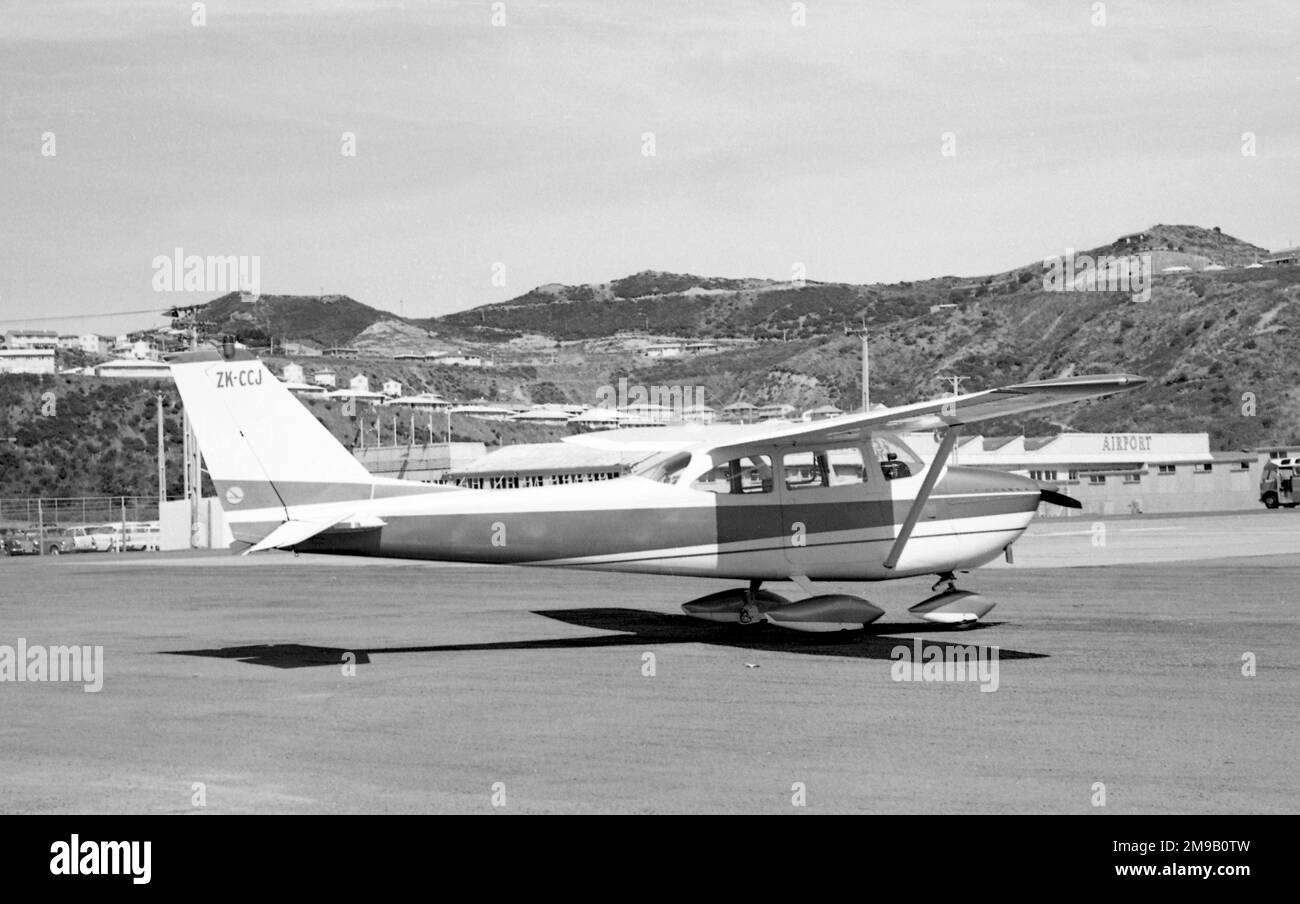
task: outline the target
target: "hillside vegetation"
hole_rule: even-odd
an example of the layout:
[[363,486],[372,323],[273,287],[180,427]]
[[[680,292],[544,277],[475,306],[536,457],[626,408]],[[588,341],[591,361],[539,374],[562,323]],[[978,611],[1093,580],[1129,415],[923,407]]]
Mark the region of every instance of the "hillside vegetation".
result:
[[[198,313],[205,332],[234,332],[254,346],[268,337],[312,339],[326,346],[358,343],[372,356],[353,361],[298,359],[308,369],[329,363],[343,384],[355,374],[367,374],[374,389],[394,378],[409,392],[433,391],[456,401],[597,403],[599,388],[624,378],[648,386],[701,386],[706,404],[719,408],[737,400],[857,409],[860,396],[860,341],[843,330],[866,323],[871,337],[871,400],[897,405],[945,394],[955,374],[966,391],[1071,374],[1125,372],[1152,377],[1150,385],[1109,400],[1064,407],[1039,416],[981,425],[982,433],[1056,433],[1064,425],[1083,431],[1208,432],[1215,447],[1233,449],[1300,440],[1300,267],[1246,268],[1265,250],[1211,228],[1161,225],[1080,254],[1119,255],[1145,253],[1193,266],[1194,272],[1154,273],[1150,302],[1134,302],[1127,292],[1046,292],[1042,260],[1001,274],[871,286],[712,278],[648,271],[603,284],[542,286],[514,299],[426,321],[403,320],[345,297],[262,296],[252,303],[232,294],[215,300]],[[0,496],[155,493],[153,386],[136,381],[0,376]],[[507,352],[524,346],[554,349],[550,365],[470,369],[391,360],[392,346],[413,350],[443,343]],[[629,334],[748,339],[741,347],[686,358],[649,359],[628,350],[625,339]],[[453,425],[454,438],[499,443],[556,439],[568,428],[526,427],[461,419]],[[174,388],[164,391],[170,495],[179,493],[180,415]],[[342,442],[357,441],[358,424],[341,413],[341,403],[315,400],[309,406]],[[40,413],[44,392],[55,392],[57,412],[48,418]],[[410,415],[399,415],[399,440],[408,438]],[[427,417],[416,421],[417,439],[427,437]],[[384,436],[391,443],[391,412],[385,412]],[[288,358],[266,359],[277,374]],[[1197,271],[1210,262],[1233,269]]]
[[[156,393],[162,391],[164,403],[164,434],[168,497],[179,498],[183,491],[183,422],[179,396],[174,386],[131,380],[19,375],[0,375],[0,497],[157,496]],[[350,447],[360,442],[359,430],[364,422],[366,445],[375,445],[375,417],[381,418],[384,445],[393,444],[394,410],[361,406],[359,419],[344,415],[342,402],[312,399],[305,404],[339,441]],[[483,442],[490,446],[513,443],[555,441],[566,429],[483,421],[457,415],[452,422],[452,440]],[[412,438],[410,414],[397,411],[397,441],[407,443]],[[427,442],[429,420],[426,414],[415,416],[415,442]],[[446,416],[434,416],[434,438],[441,443],[445,437]],[[211,495],[211,483],[204,477],[205,494]]]

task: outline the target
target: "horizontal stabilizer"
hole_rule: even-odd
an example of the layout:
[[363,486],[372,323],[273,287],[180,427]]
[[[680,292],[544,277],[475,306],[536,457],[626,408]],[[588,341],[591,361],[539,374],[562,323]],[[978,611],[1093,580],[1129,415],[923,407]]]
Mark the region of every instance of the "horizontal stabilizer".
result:
[[350,530],[380,528],[386,523],[374,516],[357,516],[350,514],[334,519],[308,520],[294,520],[286,521],[260,541],[245,551],[243,555],[268,549],[291,547],[332,528],[342,527]]

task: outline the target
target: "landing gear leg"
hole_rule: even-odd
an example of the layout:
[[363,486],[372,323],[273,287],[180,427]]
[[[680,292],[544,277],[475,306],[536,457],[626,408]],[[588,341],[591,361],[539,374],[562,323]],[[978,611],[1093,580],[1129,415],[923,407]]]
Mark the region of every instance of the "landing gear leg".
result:
[[758,579],[751,579],[748,589],[745,593],[745,604],[740,608],[738,619],[740,624],[748,625],[760,620],[762,616],[756,601],[756,596],[763,582]]
[[941,586],[947,585],[943,592],[952,592],[956,591],[955,576],[951,570],[940,574],[939,579],[931,588],[932,592],[937,592]]

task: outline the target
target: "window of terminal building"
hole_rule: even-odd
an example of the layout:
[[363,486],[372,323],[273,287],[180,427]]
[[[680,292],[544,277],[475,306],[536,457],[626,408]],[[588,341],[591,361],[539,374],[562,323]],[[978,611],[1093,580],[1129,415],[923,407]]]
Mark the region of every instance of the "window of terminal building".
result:
[[1079,470],[1068,470],[1068,480],[1079,480]]
[[1213,463],[1204,463],[1196,466],[1197,473],[1208,473],[1213,471]]
[[1058,479],[1058,474],[1057,470],[1045,469],[1043,470],[1030,470],[1029,474],[1032,479],[1044,481],[1054,481]]
[[1107,481],[1106,475],[1091,474],[1093,475],[1089,475],[1089,485],[1105,485]]
[[1176,465],[1163,464],[1158,466],[1158,474],[1163,475],[1172,475],[1176,473]]
[[1246,471],[1250,469],[1251,465],[1250,461],[1238,461],[1238,470]]
[[1124,474],[1124,478],[1123,482],[1126,484],[1133,484],[1140,483],[1141,479],[1140,473],[1135,472]]

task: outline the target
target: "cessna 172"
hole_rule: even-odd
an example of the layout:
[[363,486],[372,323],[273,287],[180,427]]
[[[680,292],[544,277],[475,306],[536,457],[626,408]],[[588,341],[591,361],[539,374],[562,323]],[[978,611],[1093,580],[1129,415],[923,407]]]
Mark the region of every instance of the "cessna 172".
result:
[[[229,346],[171,356],[170,367],[233,535],[246,552],[277,548],[306,552],[559,567],[746,580],[747,584],[684,604],[685,613],[713,621],[748,624],[762,621],[804,631],[861,629],[884,611],[857,595],[817,593],[812,581],[879,581],[935,574],[944,589],[909,610],[930,622],[968,624],[984,616],[994,604],[955,585],[955,573],[992,561],[1022,535],[1043,501],[1075,507],[1080,503],[1011,473],[946,465],[962,425],[1124,391],[1147,381],[1128,375],[1081,376],[1027,383],[801,424],[757,424],[654,456],[629,475],[614,481],[498,490],[465,489],[372,476],[258,360]],[[942,440],[933,461],[921,462],[895,433],[908,430],[942,431]],[[795,602],[761,588],[763,581],[792,581],[812,596]]]

